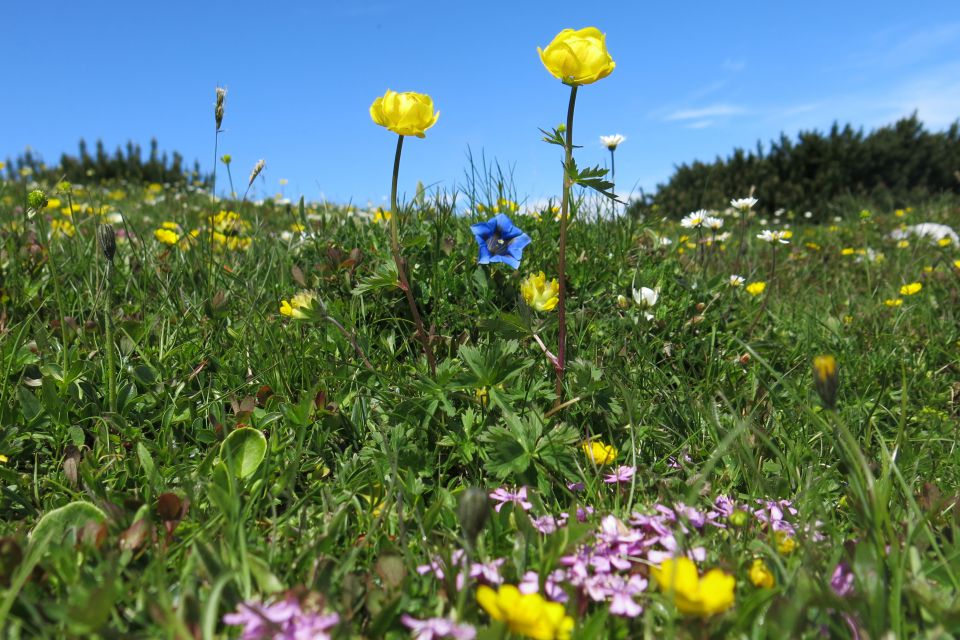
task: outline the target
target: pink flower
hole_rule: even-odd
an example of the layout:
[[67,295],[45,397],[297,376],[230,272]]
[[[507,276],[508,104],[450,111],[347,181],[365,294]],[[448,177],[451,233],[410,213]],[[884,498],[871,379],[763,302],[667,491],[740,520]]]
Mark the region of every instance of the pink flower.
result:
[[433,618],[425,620],[419,620],[405,614],[400,617],[404,625],[411,629],[411,633],[415,640],[431,640],[450,637],[459,640],[473,640],[476,636],[476,630],[471,625],[460,625],[446,618]]
[[259,601],[251,601],[240,604],[236,612],[225,615],[223,619],[224,623],[231,626],[243,626],[241,640],[330,640],[328,631],[339,623],[339,615],[335,613],[326,615],[302,611],[300,603],[296,598],[288,597],[287,599],[270,604],[265,604]]
[[508,503],[514,503],[526,511],[530,510],[533,505],[527,499],[527,488],[524,486],[518,489],[516,493],[512,493],[503,488],[498,488],[490,494],[490,498],[497,502],[494,508],[498,514],[503,506]]
[[636,467],[630,466],[619,466],[615,473],[604,475],[604,482],[609,484],[624,483],[630,482],[636,473]]
[[854,588],[854,581],[855,577],[850,566],[845,562],[841,561],[836,567],[831,577],[830,585],[832,590],[840,597],[845,597],[853,592]]

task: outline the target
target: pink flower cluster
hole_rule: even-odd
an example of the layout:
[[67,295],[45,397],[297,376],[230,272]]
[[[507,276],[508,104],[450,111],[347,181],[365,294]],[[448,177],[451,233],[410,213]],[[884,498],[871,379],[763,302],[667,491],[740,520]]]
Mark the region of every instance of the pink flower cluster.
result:
[[240,603],[236,612],[225,615],[223,619],[224,623],[231,626],[243,626],[241,640],[330,640],[329,630],[339,623],[339,615],[335,613],[325,615],[303,611],[300,603],[295,597],[290,597],[267,605],[257,600]]

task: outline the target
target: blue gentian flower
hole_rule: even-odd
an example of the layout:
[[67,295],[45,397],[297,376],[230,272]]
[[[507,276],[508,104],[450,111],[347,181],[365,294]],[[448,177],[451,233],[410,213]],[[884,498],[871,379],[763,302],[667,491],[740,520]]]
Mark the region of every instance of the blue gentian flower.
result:
[[474,234],[479,247],[478,263],[483,264],[502,262],[518,270],[524,247],[531,243],[531,238],[514,225],[507,215],[501,213],[486,222],[471,225],[471,230]]

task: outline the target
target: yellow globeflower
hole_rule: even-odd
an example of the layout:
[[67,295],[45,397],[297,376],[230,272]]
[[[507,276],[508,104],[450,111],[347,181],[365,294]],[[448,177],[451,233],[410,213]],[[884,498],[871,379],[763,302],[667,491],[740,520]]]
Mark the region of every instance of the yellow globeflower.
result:
[[754,586],[764,588],[773,588],[775,585],[775,578],[766,563],[762,559],[758,558],[753,560],[749,573],[749,577]]
[[561,31],[545,49],[537,49],[543,64],[552,75],[569,85],[581,85],[593,83],[609,75],[615,69],[615,64],[606,48],[605,35],[593,26],[578,30],[568,29]]
[[162,243],[169,245],[174,245],[178,243],[179,237],[177,233],[165,227],[154,231],[155,239]]
[[504,622],[511,632],[538,640],[566,640],[570,637],[574,624],[573,618],[567,615],[562,604],[545,600],[539,593],[522,594],[515,585],[501,585],[497,591],[483,584],[477,590],[477,601],[492,619]]
[[922,284],[919,282],[914,282],[902,286],[900,289],[900,295],[908,296],[913,295],[919,292],[922,288]]
[[400,135],[409,136],[425,137],[425,131],[434,125],[439,117],[439,112],[434,112],[433,102],[429,95],[412,92],[397,93],[388,89],[384,96],[376,98],[370,108],[370,115],[374,122]]
[[745,288],[747,292],[753,296],[757,296],[761,294],[765,291],[766,286],[765,282],[760,281],[748,284]]
[[734,591],[736,583],[735,578],[719,569],[712,569],[701,578],[693,561],[686,557],[665,560],[661,566],[652,568],[651,572],[660,587],[661,592],[672,593],[675,605],[680,612],[688,615],[711,616],[723,612],[732,607],[735,601]]
[[281,314],[299,320],[308,319],[313,309],[314,303],[318,297],[313,292],[307,291],[301,291],[292,297],[290,301],[282,300],[280,306],[279,310]]
[[607,445],[599,441],[584,442],[581,447],[588,459],[599,466],[610,464],[616,459],[618,450],[611,445]]
[[559,284],[556,278],[548,283],[542,271],[536,274],[532,274],[521,282],[521,292],[527,304],[538,311],[551,311],[555,308],[559,301]]

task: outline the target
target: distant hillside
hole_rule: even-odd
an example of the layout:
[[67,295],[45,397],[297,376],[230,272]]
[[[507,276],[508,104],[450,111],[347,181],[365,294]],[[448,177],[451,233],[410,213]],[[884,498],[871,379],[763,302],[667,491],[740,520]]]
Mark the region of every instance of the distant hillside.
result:
[[943,132],[928,132],[915,115],[866,134],[848,124],[842,128],[835,123],[828,134],[815,131],[801,132],[795,141],[783,134],[766,149],[759,141],[755,151],[736,150],[727,158],[718,158],[712,163],[695,162],[679,166],[666,184],[659,185],[655,196],[632,206],[632,212],[641,213],[656,204],[659,212],[677,217],[698,209],[720,209],[727,206],[731,198],[745,197],[753,188],[761,211],[772,211],[781,208],[813,212],[816,219],[823,219],[851,200],[867,201],[891,208],[906,205],[921,199],[948,192],[960,194],[960,120]]

